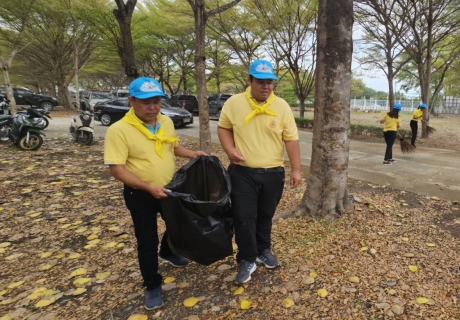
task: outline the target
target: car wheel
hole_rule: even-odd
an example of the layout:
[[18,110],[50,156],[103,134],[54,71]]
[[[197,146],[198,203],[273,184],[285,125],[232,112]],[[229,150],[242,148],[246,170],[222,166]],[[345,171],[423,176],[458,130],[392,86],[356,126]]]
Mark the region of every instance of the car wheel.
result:
[[51,102],[50,102],[45,101],[40,104],[40,107],[47,111],[49,111],[53,110],[54,106]]
[[29,132],[29,141],[27,142],[26,143],[27,135],[21,137],[18,143],[19,147],[23,150],[30,151],[34,151],[39,149],[43,143],[43,139],[40,134],[39,134],[35,132]]
[[112,117],[109,114],[105,113],[103,114],[102,114],[100,118],[100,122],[105,126],[110,126],[110,125],[113,121]]

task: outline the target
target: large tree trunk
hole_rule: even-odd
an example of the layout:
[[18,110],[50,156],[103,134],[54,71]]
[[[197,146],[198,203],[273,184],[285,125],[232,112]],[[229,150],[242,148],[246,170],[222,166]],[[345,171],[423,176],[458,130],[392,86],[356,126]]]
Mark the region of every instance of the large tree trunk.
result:
[[124,67],[126,76],[128,77],[129,81],[131,81],[139,77],[139,74],[136,65],[134,50],[131,32],[131,21],[133,12],[137,2],[137,0],[128,0],[125,5],[124,0],[115,0],[118,8],[113,10],[113,13],[120,27],[121,35],[122,36],[123,50],[120,57],[123,68]]
[[4,81],[6,98],[9,100],[10,111],[14,114],[17,112],[17,107],[9,75],[9,70],[12,63],[12,61],[17,52],[17,50],[13,50],[10,55],[8,59],[6,61],[1,58],[0,61],[1,65],[1,69],[4,76]]
[[312,150],[312,157],[306,191],[299,207],[300,213],[331,220],[335,219],[345,212],[350,204],[347,187],[347,175],[349,151],[351,66],[353,48],[352,44],[353,0],[323,0],[319,2],[317,39],[318,43],[316,71],[315,104]]
[[205,53],[205,27],[206,23],[205,0],[197,0],[195,3],[195,8],[194,12],[195,18],[195,64],[196,71],[195,78],[197,90],[197,96],[199,111],[200,135],[200,149],[211,155],[211,134],[209,126],[209,113],[206,94]]

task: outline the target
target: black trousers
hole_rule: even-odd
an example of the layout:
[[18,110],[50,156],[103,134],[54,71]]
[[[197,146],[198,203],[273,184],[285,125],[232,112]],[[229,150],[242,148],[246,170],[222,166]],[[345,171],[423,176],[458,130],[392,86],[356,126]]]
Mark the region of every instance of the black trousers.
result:
[[[147,192],[124,185],[124,197],[126,205],[130,212],[133,221],[136,239],[137,239],[137,247],[138,257],[141,274],[143,278],[143,286],[147,286],[147,290],[151,290],[162,285],[162,277],[158,272],[158,255],[157,253],[159,242],[157,227],[157,213],[162,211],[160,201]],[[166,231],[162,237],[160,251],[162,256],[167,257],[173,254],[167,242],[168,236]]]
[[386,150],[384,159],[385,161],[391,159],[392,159],[392,148],[394,143],[396,139],[396,131],[386,131],[385,133],[384,131],[384,136],[386,144]]
[[244,260],[254,262],[261,252],[265,249],[270,249],[271,245],[271,241],[272,219],[283,192],[285,175],[284,168],[280,167],[265,169],[255,169],[231,164],[228,169],[232,185],[231,198],[231,202],[234,221],[235,235],[236,243],[238,247],[237,262]]
[[416,137],[417,139],[418,125],[418,121],[411,120],[410,123],[410,127],[412,132],[411,143],[413,145],[415,145]]

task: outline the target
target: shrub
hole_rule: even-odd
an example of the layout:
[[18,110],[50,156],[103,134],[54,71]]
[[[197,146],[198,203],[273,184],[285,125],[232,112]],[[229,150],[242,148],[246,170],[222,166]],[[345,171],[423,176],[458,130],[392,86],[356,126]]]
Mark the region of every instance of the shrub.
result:
[[[383,136],[382,130],[383,130],[382,126],[376,126],[359,124],[355,124],[351,123],[350,126],[351,136],[362,136],[369,137],[382,138]],[[298,127],[300,128],[313,129],[313,118],[302,118],[296,117],[295,120]],[[399,132],[403,137],[410,137],[411,133],[410,130],[400,129]]]

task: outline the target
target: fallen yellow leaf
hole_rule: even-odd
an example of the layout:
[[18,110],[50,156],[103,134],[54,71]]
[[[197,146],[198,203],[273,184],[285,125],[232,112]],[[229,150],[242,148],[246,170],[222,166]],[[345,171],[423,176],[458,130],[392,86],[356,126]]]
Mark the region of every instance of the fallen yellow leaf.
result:
[[70,274],[69,278],[70,276],[70,278],[79,276],[84,275],[86,275],[87,271],[85,268],[79,268],[75,270]]
[[35,289],[27,298],[31,300],[35,300],[44,296],[44,294],[47,290],[47,288],[45,287],[42,287]]
[[424,304],[428,302],[430,300],[424,297],[417,297],[416,299],[416,303],[420,304]]
[[431,199],[434,200],[438,201],[441,199],[436,196],[432,196]]
[[12,317],[11,316],[7,314],[7,315],[0,317],[0,320],[12,320]]
[[246,310],[249,309],[252,304],[252,302],[248,300],[245,299],[241,301],[240,306],[242,310]]
[[316,278],[317,276],[317,274],[313,272],[311,272],[309,276],[313,278]]
[[52,296],[47,299],[43,299],[37,302],[38,303],[34,306],[37,308],[45,307],[50,305],[56,301],[55,299],[56,298]]
[[2,254],[6,252],[7,248],[0,248],[0,254]]
[[98,273],[96,274],[96,278],[100,280],[104,280],[108,277],[109,277],[111,273],[109,272],[101,272],[103,273]]
[[60,259],[65,257],[65,253],[63,252],[59,253],[55,256],[55,258]]
[[43,253],[40,257],[42,259],[50,257],[52,254],[52,252],[47,252]]
[[410,271],[414,272],[418,271],[418,267],[414,265],[409,265],[409,267],[408,267]]
[[65,224],[61,226],[58,228],[65,229],[66,229],[72,225],[70,224]]
[[175,278],[173,277],[168,277],[164,279],[164,283],[166,284],[171,283],[175,281]]
[[72,296],[73,294],[74,296],[82,294],[88,290],[85,288],[78,288],[76,289],[72,292]]
[[426,245],[430,247],[434,247],[437,245],[433,243],[427,243]]
[[355,283],[359,283],[360,281],[359,277],[355,276],[351,276],[349,279],[349,281]]
[[79,253],[73,253],[69,255],[68,258],[69,259],[76,259],[80,257],[82,255]]
[[410,241],[408,240],[410,239],[406,237],[402,237],[401,239],[406,242]]
[[319,296],[324,298],[325,297],[329,294],[328,293],[326,289],[320,288],[322,289],[318,289],[317,293]]
[[289,308],[294,305],[294,303],[293,299],[289,298],[284,298],[286,299],[283,299],[281,304],[282,304],[283,307],[288,308]]
[[111,242],[106,244],[102,247],[105,249],[112,248],[116,246],[118,244],[115,242]]
[[193,307],[199,300],[198,298],[194,297],[191,297],[187,298],[187,299],[183,301],[184,306],[187,307]]
[[148,316],[147,315],[139,314],[135,314],[131,315],[128,319],[129,320],[148,320]]
[[240,287],[236,289],[233,293],[233,295],[238,295],[244,292],[244,288],[242,287]]
[[85,287],[83,286],[90,285],[91,283],[91,278],[79,278],[73,281],[73,285],[77,286],[77,287],[81,286]]
[[23,284],[25,282],[23,281],[17,281],[19,282],[14,282],[7,286],[7,288],[12,289],[17,287]]
[[94,234],[92,234],[88,236],[87,239],[88,240],[93,240],[98,238],[98,235]]
[[6,289],[2,291],[0,291],[0,296],[2,296],[8,292],[8,290]]
[[0,248],[5,248],[11,245],[11,242],[2,242],[4,243],[0,243]]

